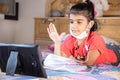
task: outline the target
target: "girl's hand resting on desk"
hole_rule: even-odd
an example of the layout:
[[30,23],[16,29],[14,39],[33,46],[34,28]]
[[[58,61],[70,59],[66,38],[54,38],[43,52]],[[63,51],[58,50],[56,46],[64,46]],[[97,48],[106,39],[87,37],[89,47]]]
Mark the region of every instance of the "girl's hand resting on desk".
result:
[[64,32],[59,35],[54,24],[52,23],[50,23],[48,29],[47,27],[47,31],[49,35],[49,36],[53,41],[54,43],[61,42],[61,40],[63,36],[64,34],[65,36],[65,32]]

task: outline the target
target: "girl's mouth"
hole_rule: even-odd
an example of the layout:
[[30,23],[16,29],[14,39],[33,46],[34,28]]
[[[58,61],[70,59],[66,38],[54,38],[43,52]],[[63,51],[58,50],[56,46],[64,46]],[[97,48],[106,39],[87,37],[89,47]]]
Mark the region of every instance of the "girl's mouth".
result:
[[79,35],[80,34],[80,30],[72,30],[70,31],[74,34],[72,35]]
[[73,33],[79,33],[81,31],[79,30],[72,30]]

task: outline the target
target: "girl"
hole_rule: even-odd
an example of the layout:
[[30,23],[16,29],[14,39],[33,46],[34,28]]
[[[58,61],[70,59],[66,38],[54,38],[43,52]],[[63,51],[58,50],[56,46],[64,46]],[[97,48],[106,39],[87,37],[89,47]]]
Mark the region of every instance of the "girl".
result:
[[71,56],[78,60],[82,63],[88,66],[95,65],[93,64],[108,63],[116,63],[117,61],[117,57],[113,50],[106,48],[106,45],[102,37],[98,34],[93,31],[96,31],[97,29],[97,25],[94,18],[94,8],[92,2],[91,2],[88,0],[83,3],[80,3],[75,5],[71,7],[69,15],[70,29],[70,33],[71,35],[67,37],[67,38],[61,45],[61,40],[62,36],[66,33],[61,33],[63,34],[59,35],[56,29],[54,24],[50,23],[49,27],[47,29],[49,35],[52,40],[54,41],[55,45],[54,53],[61,56],[67,57],[71,57]]

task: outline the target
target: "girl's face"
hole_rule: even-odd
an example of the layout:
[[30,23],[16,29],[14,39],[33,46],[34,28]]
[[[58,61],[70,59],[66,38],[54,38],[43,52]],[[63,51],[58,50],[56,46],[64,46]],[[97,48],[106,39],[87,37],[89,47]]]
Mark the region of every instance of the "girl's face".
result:
[[85,31],[88,25],[88,21],[87,18],[82,15],[77,14],[79,15],[70,14],[69,23],[70,21],[70,31],[71,31],[73,35],[78,36],[79,35],[84,31]]

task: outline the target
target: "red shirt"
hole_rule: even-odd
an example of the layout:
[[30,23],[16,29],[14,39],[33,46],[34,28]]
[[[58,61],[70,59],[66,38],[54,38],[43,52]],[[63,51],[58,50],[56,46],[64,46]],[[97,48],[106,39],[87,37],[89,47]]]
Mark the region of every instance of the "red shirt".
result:
[[62,46],[62,50],[67,56],[71,56],[71,55],[76,58],[78,56],[86,56],[87,55],[87,51],[92,50],[96,50],[97,49],[100,53],[100,55],[97,59],[94,64],[97,64],[107,62],[113,63],[117,61],[117,57],[113,50],[111,50],[107,48],[106,49],[106,45],[102,37],[100,37],[102,36],[94,32],[91,32],[89,35],[88,39],[87,37],[86,39],[80,46],[77,50],[77,47],[75,46],[76,40],[77,39],[72,36],[71,35],[67,37],[67,39],[63,42]]

